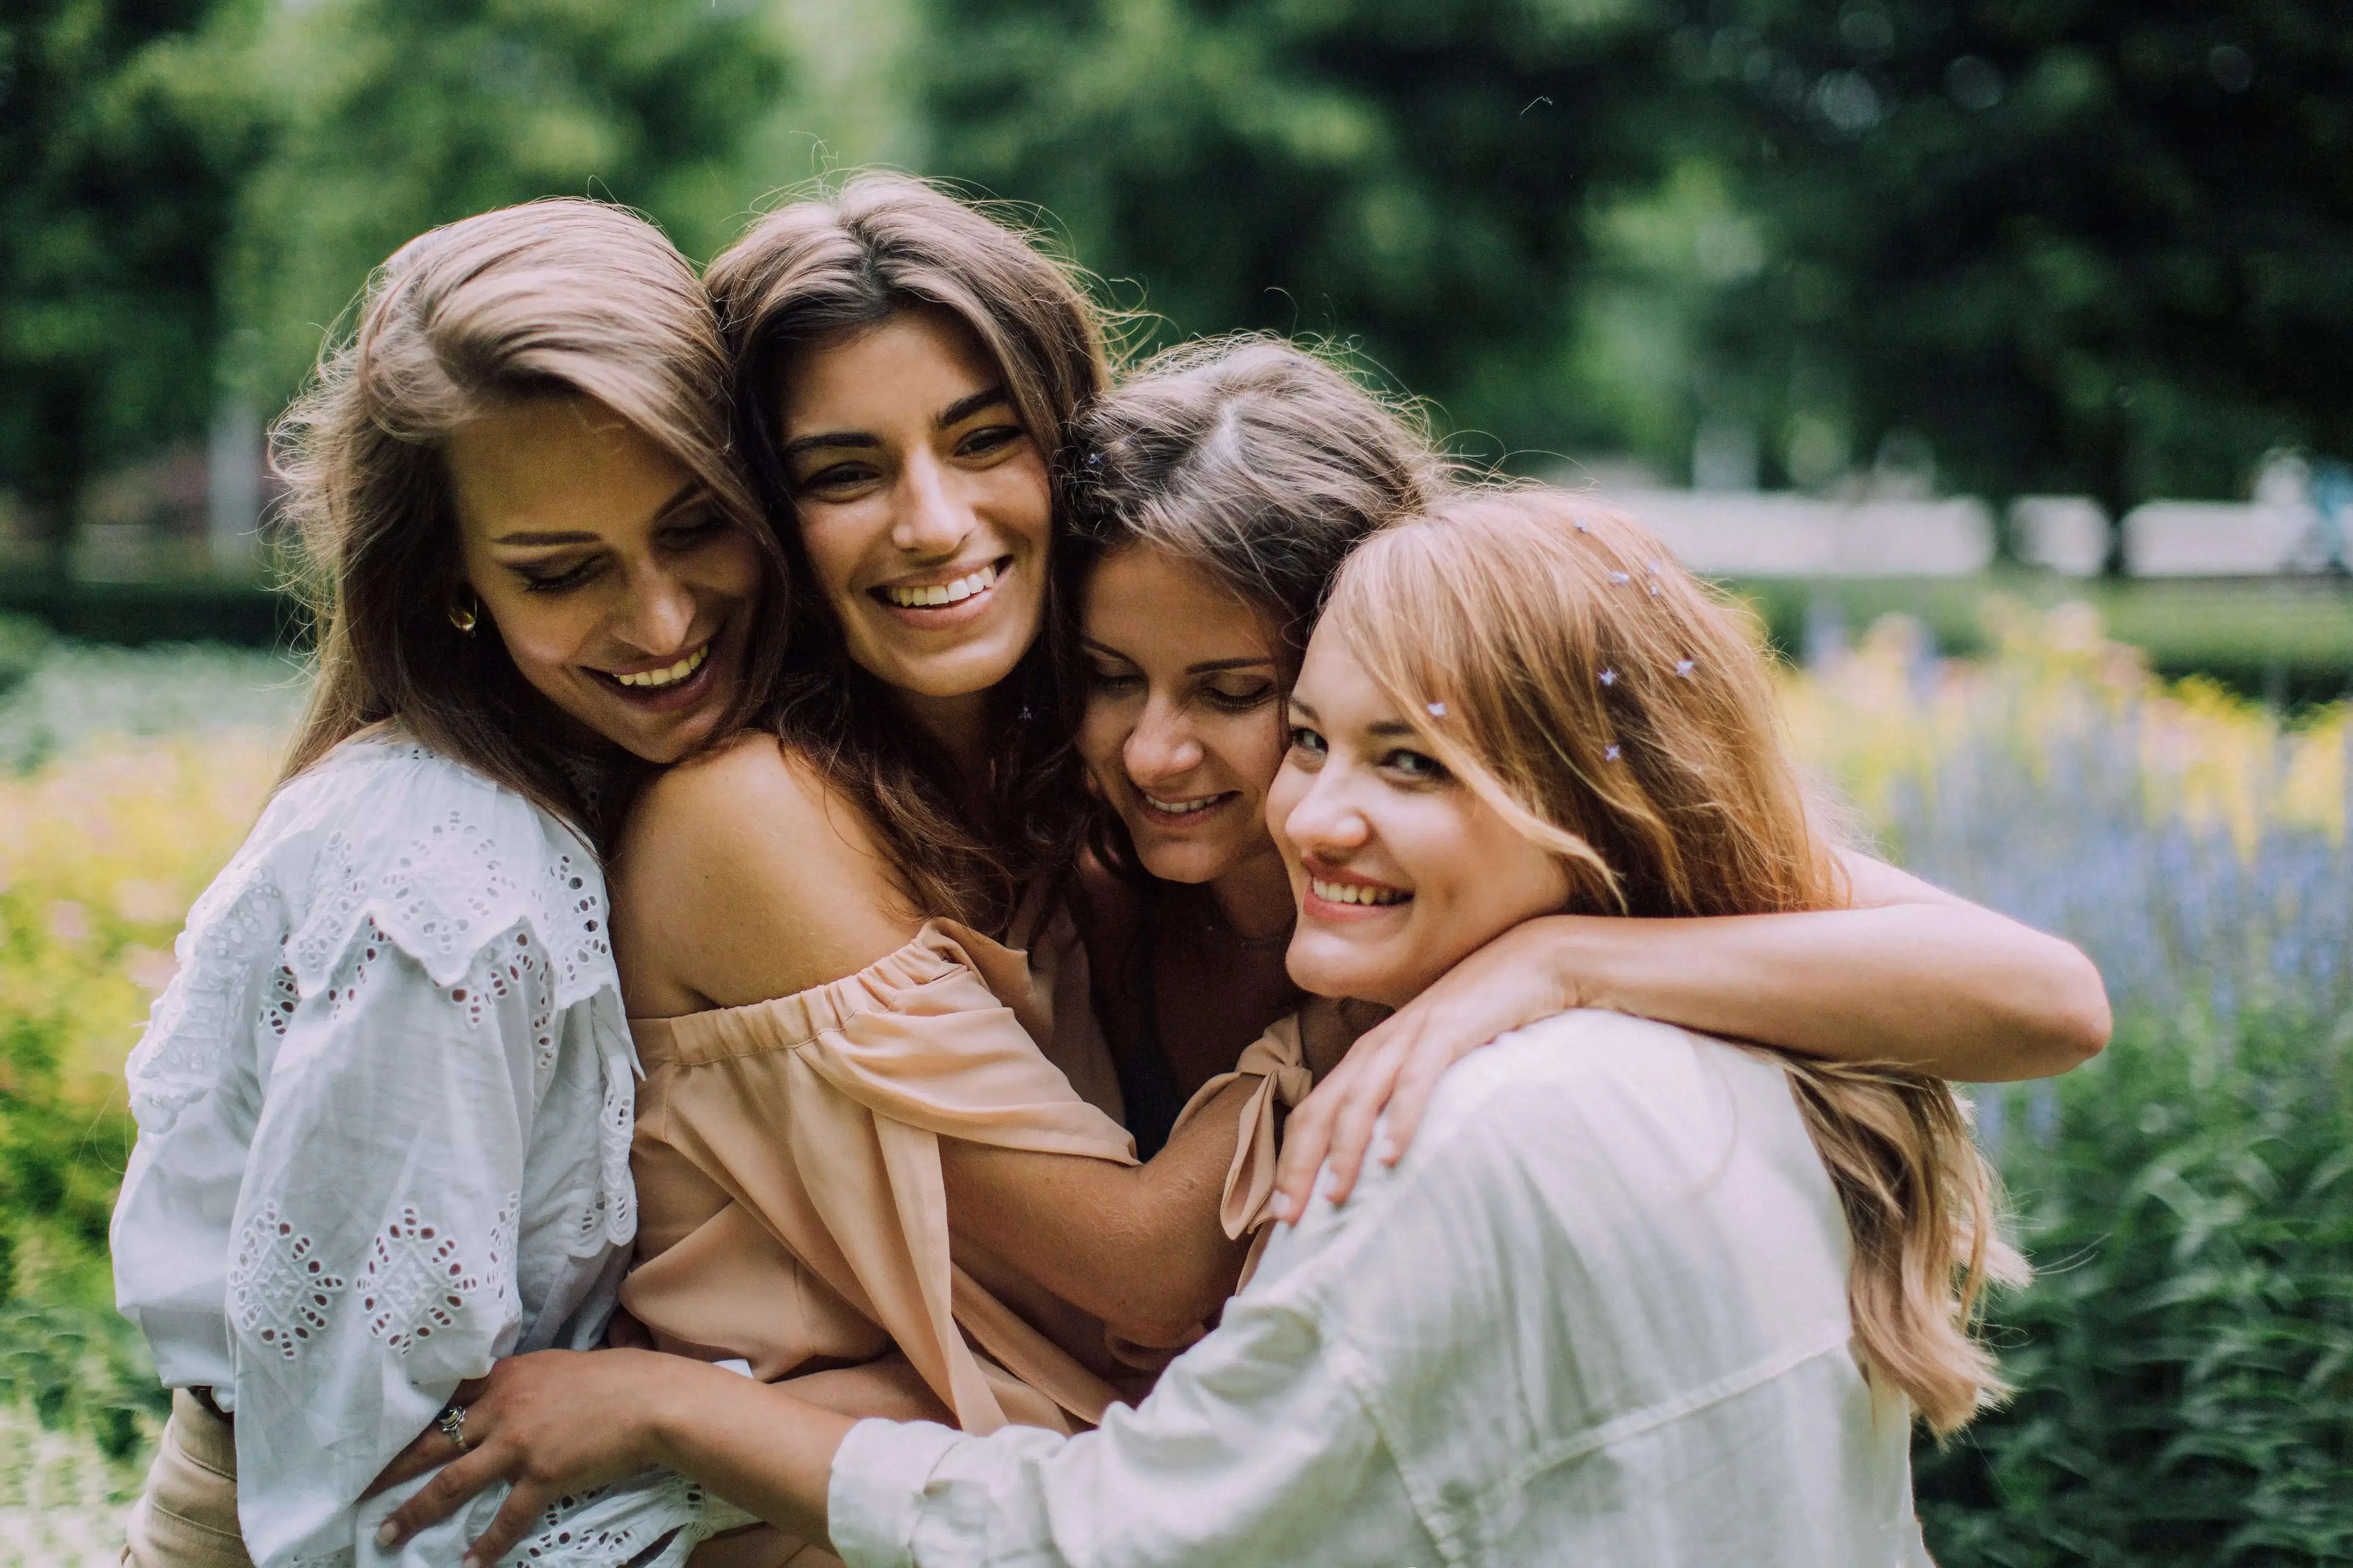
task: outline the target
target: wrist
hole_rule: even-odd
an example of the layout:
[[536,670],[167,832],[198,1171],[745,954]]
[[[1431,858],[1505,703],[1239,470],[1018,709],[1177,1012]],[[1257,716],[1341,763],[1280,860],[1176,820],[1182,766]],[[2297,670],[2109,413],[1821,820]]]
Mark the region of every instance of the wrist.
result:
[[1538,970],[1547,978],[1556,1012],[1614,1006],[1609,983],[1609,928],[1629,923],[1602,917],[1561,914],[1541,917],[1524,927],[1531,941],[1541,943],[1543,959]]
[[[662,1366],[648,1365],[635,1381],[640,1391],[635,1412],[636,1452],[641,1468],[678,1470],[687,1420],[686,1411],[696,1402],[695,1390],[712,1377],[733,1378],[733,1374],[698,1363],[681,1362],[681,1358],[662,1356]],[[651,1359],[660,1352],[630,1351],[612,1352]]]

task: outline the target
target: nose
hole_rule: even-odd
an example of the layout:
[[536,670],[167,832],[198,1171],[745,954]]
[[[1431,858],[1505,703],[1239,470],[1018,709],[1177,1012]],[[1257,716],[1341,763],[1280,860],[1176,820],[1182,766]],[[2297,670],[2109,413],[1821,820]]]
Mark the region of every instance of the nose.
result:
[[918,452],[904,468],[891,533],[892,544],[902,552],[928,559],[953,558],[974,526],[970,509],[952,491],[950,477],[928,452]]
[[1148,788],[1170,781],[1199,766],[1204,758],[1204,750],[1181,714],[1171,705],[1156,700],[1149,701],[1123,748],[1123,760],[1132,782]]
[[627,599],[617,609],[611,629],[616,638],[655,658],[683,651],[696,621],[696,598],[691,587],[675,574],[654,563],[631,574]]
[[1353,802],[1346,773],[1329,763],[1314,775],[1304,795],[1296,801],[1282,826],[1283,835],[1301,857],[1314,856],[1337,863],[1364,847],[1372,835],[1368,821]]

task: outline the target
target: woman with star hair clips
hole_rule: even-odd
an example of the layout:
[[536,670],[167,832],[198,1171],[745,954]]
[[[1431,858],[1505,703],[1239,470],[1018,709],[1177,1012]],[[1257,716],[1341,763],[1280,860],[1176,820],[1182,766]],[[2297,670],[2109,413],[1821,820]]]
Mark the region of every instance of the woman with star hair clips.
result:
[[[1282,752],[1278,711],[1335,574],[1365,538],[1475,478],[1440,460],[1411,410],[1369,392],[1335,361],[1275,339],[1245,337],[1187,345],[1145,364],[1080,422],[1066,573],[1086,688],[1063,793],[1088,802],[1092,855],[1084,890],[1099,1009],[1125,1086],[1130,1126],[1149,1151],[1189,1097],[1219,1092],[1240,1070],[1262,1075],[1224,1201],[1228,1226],[1257,1229],[1286,1205],[1295,1215],[1328,1151],[1335,1198],[1345,1195],[1384,1111],[1389,1159],[1409,1144],[1419,1107],[1444,1068],[1483,1041],[1571,1005],[1602,1006],[1840,1059],[1888,1058],[1958,1079],[2030,1078],[2064,1071],[2101,1047],[2109,1024],[2100,976],[2073,947],[1841,847],[1847,906],[1757,918],[1603,921],[1562,914],[1514,928],[1365,1037],[1283,1123],[1279,1173],[1274,1152],[1278,1109],[1307,1089],[1306,1048],[1288,1024],[1250,1043],[1300,1000],[1283,963],[1294,913],[1264,808]],[[1656,546],[1609,569],[1611,584],[1649,602],[1663,592],[1672,568]],[[1667,666],[1681,677],[1696,669],[1688,653]]]

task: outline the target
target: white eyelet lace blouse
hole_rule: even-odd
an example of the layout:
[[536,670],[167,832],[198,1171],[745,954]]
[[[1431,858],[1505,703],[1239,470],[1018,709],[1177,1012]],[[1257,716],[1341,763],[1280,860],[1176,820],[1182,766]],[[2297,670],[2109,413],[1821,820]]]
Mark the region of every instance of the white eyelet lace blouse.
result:
[[[495,1509],[496,1491],[388,1557],[372,1544],[375,1526],[408,1488],[363,1505],[354,1500],[383,1466],[432,1420],[459,1383],[508,1354],[599,1342],[637,1225],[628,1161],[636,1066],[607,937],[603,879],[591,851],[527,800],[421,745],[396,739],[350,742],[277,794],[237,855],[195,905],[177,949],[181,963],[127,1067],[140,1133],[115,1212],[111,1239],[120,1309],[143,1330],[166,1385],[207,1386],[235,1418],[240,1525],[259,1568],[454,1563]],[[649,1476],[564,1501],[509,1562],[590,1566],[681,1563],[698,1541],[742,1517],[675,1476]]]

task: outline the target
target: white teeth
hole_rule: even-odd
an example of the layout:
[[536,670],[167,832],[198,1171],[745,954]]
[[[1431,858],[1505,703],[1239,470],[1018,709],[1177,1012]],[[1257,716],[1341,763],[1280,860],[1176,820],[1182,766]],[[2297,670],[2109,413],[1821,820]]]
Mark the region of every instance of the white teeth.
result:
[[1194,814],[1218,804],[1226,797],[1222,795],[1215,795],[1180,802],[1164,802],[1145,794],[1142,797],[1147,805],[1159,814],[1169,816],[1185,816]]
[[662,688],[682,681],[696,672],[707,659],[709,648],[707,645],[670,667],[652,671],[617,675],[613,678],[623,685],[638,688]]
[[1317,897],[1327,901],[1345,904],[1393,905],[1407,901],[1411,896],[1409,892],[1399,889],[1327,882],[1311,877],[1311,888]]
[[997,564],[990,563],[965,576],[945,584],[914,587],[884,586],[882,593],[890,603],[900,607],[929,607],[958,603],[994,585],[999,575]]

